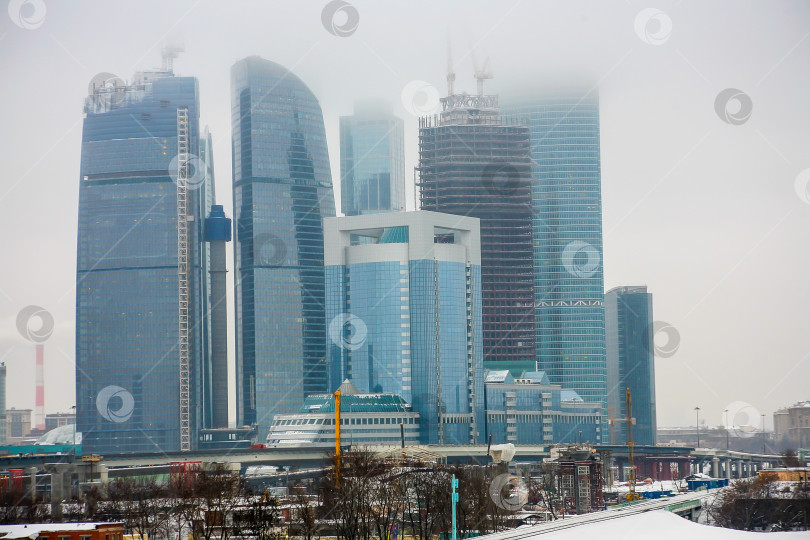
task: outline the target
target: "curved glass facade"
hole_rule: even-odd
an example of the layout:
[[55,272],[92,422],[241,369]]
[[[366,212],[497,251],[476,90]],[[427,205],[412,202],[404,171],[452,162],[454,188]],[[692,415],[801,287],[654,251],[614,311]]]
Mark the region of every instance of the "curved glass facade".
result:
[[[79,200],[76,317],[76,385],[78,430],[83,433],[84,450],[93,453],[180,451],[179,297],[178,268],[177,188],[170,171],[178,152],[178,108],[188,108],[189,153],[199,156],[198,88],[196,79],[157,73],[142,75],[120,95],[93,94],[87,100],[83,130]],[[207,386],[203,366],[209,342],[203,320],[207,290],[207,249],[201,244],[203,219],[212,201],[210,170],[202,166],[189,193],[188,210],[189,279],[190,419],[192,445],[201,426]]]
[[256,424],[259,440],[265,439],[275,414],[297,412],[308,394],[326,392],[323,243],[322,218],[335,214],[328,154],[321,110],[317,99],[300,79],[283,67],[258,57],[249,57],[236,63],[231,70],[232,96],[234,216],[236,225],[235,252],[236,286],[237,414],[238,424]]
[[541,368],[546,371],[552,383],[574,390],[587,402],[601,403],[605,408],[607,395],[606,378],[601,196],[601,173],[598,93],[593,91],[551,94],[505,105],[503,110],[525,119],[531,131],[531,156],[534,163],[533,218],[537,357]]

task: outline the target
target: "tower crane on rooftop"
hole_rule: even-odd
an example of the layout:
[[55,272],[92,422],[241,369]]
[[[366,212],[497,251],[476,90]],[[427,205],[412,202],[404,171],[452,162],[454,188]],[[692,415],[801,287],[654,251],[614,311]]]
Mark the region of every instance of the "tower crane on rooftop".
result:
[[173,73],[173,60],[178,57],[178,54],[185,51],[184,45],[173,44],[171,45],[167,45],[162,48],[162,71],[169,73]]

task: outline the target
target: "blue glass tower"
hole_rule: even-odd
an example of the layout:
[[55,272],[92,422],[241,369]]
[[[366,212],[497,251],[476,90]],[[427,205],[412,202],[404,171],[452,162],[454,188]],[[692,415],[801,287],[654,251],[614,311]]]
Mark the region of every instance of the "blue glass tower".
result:
[[[657,428],[655,390],[652,297],[645,286],[627,286],[612,289],[605,294],[607,366],[608,382],[608,404],[615,418],[624,418],[626,414],[626,389],[630,388],[632,399],[632,413],[637,422],[633,427],[634,444],[655,445]],[[611,430],[611,438],[618,444],[624,444],[628,441],[626,424],[620,422]]]
[[248,57],[236,63],[231,70],[232,96],[234,217],[236,222],[235,255],[236,289],[235,295],[237,390],[237,414],[239,425],[256,425],[258,439],[264,441],[275,414],[297,412],[306,395],[326,392],[326,328],[324,316],[323,217],[335,215],[330,169],[322,113],[317,99],[299,78],[284,67],[258,57]]
[[478,219],[424,211],[335,218],[326,221],[326,271],[330,377],[329,388],[335,390],[344,379],[350,379],[360,392],[398,394],[420,414],[419,440],[424,444],[467,444],[481,441],[484,435],[482,305],[481,301],[480,228]]
[[372,101],[360,101],[355,104],[354,116],[340,117],[341,208],[345,215],[354,215],[405,210],[404,125],[403,120],[393,115],[391,105]]
[[598,93],[592,92],[551,93],[504,105],[504,110],[525,119],[531,131],[531,155],[534,165],[534,181],[532,189],[536,327],[535,340],[539,365],[547,374],[551,382],[575,391],[587,402],[601,403],[605,408],[607,400],[602,250],[601,175]]
[[76,389],[78,430],[83,433],[83,448],[90,453],[175,451],[194,449],[203,422],[208,383],[203,366],[209,354],[208,325],[203,321],[208,295],[207,247],[202,238],[202,224],[213,197],[211,172],[200,156],[198,83],[194,77],[175,77],[169,68],[162,71],[136,74],[131,85],[102,84],[92,88],[85,105],[80,176],[76,305]]

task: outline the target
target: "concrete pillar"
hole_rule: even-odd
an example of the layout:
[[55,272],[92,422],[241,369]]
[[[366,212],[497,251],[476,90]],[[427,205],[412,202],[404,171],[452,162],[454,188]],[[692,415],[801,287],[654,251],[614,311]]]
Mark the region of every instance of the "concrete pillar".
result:
[[108,469],[106,465],[102,463],[97,464],[98,477],[100,484],[100,492],[102,496],[107,497],[107,490],[109,482],[109,476]]
[[715,478],[719,478],[720,476],[719,463],[720,459],[716,456],[712,458],[712,477]]
[[51,495],[50,499],[51,505],[51,515],[55,521],[61,520],[62,514],[61,502],[70,497],[71,477],[74,468],[72,464],[64,463],[57,464],[46,464],[46,470],[50,471],[51,489]]
[[726,478],[730,480],[731,480],[732,476],[732,461],[729,457],[724,460],[725,474]]
[[97,466],[98,478],[102,485],[106,485],[109,481],[108,469],[106,465],[102,463],[98,463]]
[[36,491],[37,471],[38,471],[37,467],[30,467],[26,469],[26,473],[29,477],[28,492],[28,496],[32,502],[36,500]]
[[739,479],[744,478],[743,469],[743,461],[741,460],[736,460],[737,473],[736,477]]

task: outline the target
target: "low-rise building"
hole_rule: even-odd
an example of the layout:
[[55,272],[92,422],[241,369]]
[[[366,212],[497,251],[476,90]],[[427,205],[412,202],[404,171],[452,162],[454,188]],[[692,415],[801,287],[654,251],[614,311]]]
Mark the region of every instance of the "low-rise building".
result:
[[773,416],[774,422],[774,430],[776,441],[785,447],[790,447],[797,448],[810,446],[810,401],[803,401],[776,411]]
[[[419,415],[403,397],[392,394],[361,394],[348,379],[340,386],[341,398],[340,410],[341,444],[354,446],[371,445],[399,445],[401,441],[401,429],[404,429],[405,445],[419,445]],[[267,439],[267,447],[301,447],[335,449],[335,398],[333,394],[319,394],[308,396],[297,414],[275,414]]]
[[30,539],[41,540],[123,540],[123,523],[107,523],[99,522],[97,523],[56,523],[32,524],[0,525],[0,537],[4,540]]
[[517,379],[507,370],[492,370],[485,374],[485,401],[487,434],[493,436],[493,442],[503,442],[517,444],[540,444],[584,442],[599,442],[601,438],[602,404],[585,402],[574,390],[565,390],[561,386],[551,384],[544,371],[525,372]]
[[32,409],[18,409],[12,408],[6,411],[6,444],[22,444],[25,440],[31,436]]

